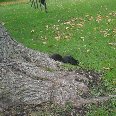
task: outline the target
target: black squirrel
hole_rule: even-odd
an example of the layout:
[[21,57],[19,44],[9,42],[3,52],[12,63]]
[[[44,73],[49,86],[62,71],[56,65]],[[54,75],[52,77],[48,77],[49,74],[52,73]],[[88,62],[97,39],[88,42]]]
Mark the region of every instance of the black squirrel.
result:
[[58,54],[54,54],[49,57],[53,59],[53,60],[62,62],[63,60],[62,56]]
[[68,63],[74,65],[79,65],[79,61],[75,59],[70,55],[67,55],[63,57],[61,55],[57,54],[54,54],[49,57],[56,61],[59,61],[64,63]]

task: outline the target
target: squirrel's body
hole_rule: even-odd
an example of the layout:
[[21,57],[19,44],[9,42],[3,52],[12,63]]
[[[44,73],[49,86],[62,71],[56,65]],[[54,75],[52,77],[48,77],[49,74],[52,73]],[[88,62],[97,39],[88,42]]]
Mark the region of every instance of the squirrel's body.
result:
[[75,59],[70,55],[69,55],[62,57],[62,56],[58,54],[54,54],[49,57],[56,61],[59,61],[64,63],[68,63],[74,65],[79,65],[79,61]]

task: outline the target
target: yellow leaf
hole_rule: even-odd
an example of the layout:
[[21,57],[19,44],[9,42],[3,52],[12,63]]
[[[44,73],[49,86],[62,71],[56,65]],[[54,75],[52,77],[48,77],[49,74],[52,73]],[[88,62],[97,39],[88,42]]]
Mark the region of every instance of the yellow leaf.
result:
[[33,31],[35,30],[31,30],[31,33],[35,32]]
[[66,30],[70,28],[68,27],[66,27]]
[[44,45],[48,43],[47,42],[43,42]]

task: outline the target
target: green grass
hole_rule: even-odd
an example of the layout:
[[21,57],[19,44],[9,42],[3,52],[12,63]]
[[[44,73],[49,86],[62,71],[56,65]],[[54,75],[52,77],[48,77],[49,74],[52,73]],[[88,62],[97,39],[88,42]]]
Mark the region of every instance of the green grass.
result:
[[86,107],[89,109],[89,110],[87,114],[87,116],[115,116],[116,112],[116,101],[114,100],[110,100],[105,103],[101,103],[99,107],[99,105],[95,106],[97,105],[91,105]]
[[17,0],[0,0],[0,2],[6,2],[15,1],[19,1]]
[[115,88],[116,84],[115,79],[116,81],[116,9],[115,4],[116,6],[116,0],[48,0],[48,12],[47,14],[43,11],[31,8],[29,4],[25,3],[26,4],[19,4],[3,6],[0,6],[0,20],[7,28],[11,34],[13,38],[22,43],[26,46],[33,49],[39,50],[39,51],[51,54],[54,53],[58,53],[62,55],[70,54],[74,57],[79,60],[82,67],[104,72],[104,77],[106,84],[110,89]]

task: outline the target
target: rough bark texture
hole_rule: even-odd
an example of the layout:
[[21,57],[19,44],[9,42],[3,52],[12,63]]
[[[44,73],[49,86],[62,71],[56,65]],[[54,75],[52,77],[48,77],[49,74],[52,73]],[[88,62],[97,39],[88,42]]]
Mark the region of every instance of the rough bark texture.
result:
[[[97,74],[76,70],[78,71],[68,71],[63,69],[60,62],[55,62],[54,60],[50,59],[48,55],[40,52],[29,49],[18,43],[10,37],[9,33],[6,30],[1,24],[0,26],[0,108],[5,108],[10,106],[14,104],[22,103],[29,104],[40,104],[44,102],[44,103],[49,101],[63,105],[68,101],[73,103],[80,104],[86,102],[87,102],[88,97],[90,100],[90,83],[93,84],[92,87],[100,82],[100,75],[96,73]],[[92,81],[94,80],[98,80],[96,82]]]

